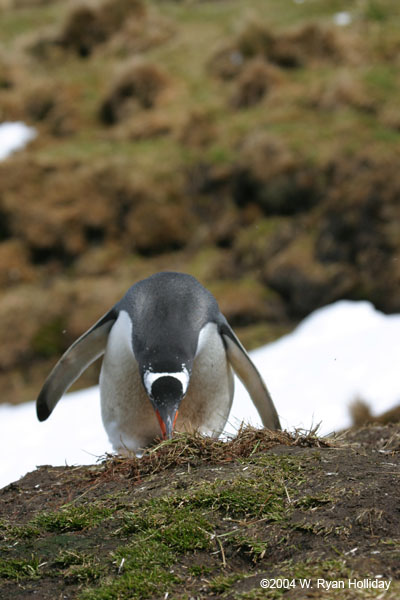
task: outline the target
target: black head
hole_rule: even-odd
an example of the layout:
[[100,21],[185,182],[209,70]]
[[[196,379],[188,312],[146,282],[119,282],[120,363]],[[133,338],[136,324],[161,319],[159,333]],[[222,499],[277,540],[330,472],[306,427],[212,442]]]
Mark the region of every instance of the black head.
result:
[[147,385],[149,396],[157,416],[164,439],[169,439],[172,435],[173,429],[178,415],[178,411],[180,404],[185,392],[182,381],[175,376],[166,374],[158,377],[151,383],[147,380]]

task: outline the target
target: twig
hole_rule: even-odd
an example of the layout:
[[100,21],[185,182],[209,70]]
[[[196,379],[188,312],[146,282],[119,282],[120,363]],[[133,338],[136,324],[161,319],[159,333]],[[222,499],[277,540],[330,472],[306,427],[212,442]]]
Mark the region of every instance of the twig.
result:
[[215,535],[215,538],[218,543],[221,552],[222,560],[223,567],[226,568],[227,565],[224,551],[223,546],[220,539],[218,535]]
[[287,498],[289,503],[291,503],[292,502],[287,489],[286,485],[284,483],[284,487]]

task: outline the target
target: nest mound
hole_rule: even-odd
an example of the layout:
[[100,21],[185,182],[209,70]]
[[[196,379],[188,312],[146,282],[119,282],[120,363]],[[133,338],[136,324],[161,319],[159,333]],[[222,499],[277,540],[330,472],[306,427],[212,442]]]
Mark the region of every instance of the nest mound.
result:
[[99,476],[114,479],[122,478],[140,480],[145,476],[161,472],[174,467],[187,465],[190,469],[190,465],[227,463],[252,456],[258,453],[262,453],[278,445],[297,447],[328,447],[332,444],[327,440],[317,437],[315,431],[290,433],[286,431],[274,431],[266,429],[257,429],[249,426],[241,428],[236,436],[231,438],[226,441],[205,436],[199,433],[178,433],[172,439],[163,441],[157,445],[146,450],[140,458],[133,456],[128,458],[119,456],[108,457],[103,464],[103,469]]

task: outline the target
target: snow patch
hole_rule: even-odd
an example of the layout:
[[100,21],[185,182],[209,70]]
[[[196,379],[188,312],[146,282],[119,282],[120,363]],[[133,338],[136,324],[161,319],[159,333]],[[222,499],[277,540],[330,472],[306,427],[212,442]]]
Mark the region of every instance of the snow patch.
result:
[[0,160],[4,160],[12,153],[25,147],[28,142],[35,138],[37,134],[35,129],[26,125],[21,122],[5,122],[0,125]]
[[345,11],[341,12],[339,12],[334,15],[333,18],[334,23],[338,26],[348,26],[352,21],[352,17],[350,13]]

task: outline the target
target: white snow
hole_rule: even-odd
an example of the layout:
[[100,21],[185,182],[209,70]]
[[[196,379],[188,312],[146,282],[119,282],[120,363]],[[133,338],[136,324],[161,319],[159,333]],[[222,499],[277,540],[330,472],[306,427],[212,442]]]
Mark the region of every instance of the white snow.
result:
[[346,11],[342,11],[342,12],[335,13],[333,17],[334,23],[338,26],[345,26],[349,25],[352,21],[352,17],[350,13]]
[[49,419],[41,423],[37,420],[35,402],[30,402],[16,406],[0,405],[0,447],[2,462],[0,469],[0,487],[5,485],[41,465],[56,465],[93,464],[99,456],[112,451],[101,421],[98,389],[97,386],[85,390],[68,394],[60,401]]
[[[308,429],[321,422],[319,434],[327,434],[350,425],[348,406],[358,396],[368,402],[376,414],[391,408],[400,402],[399,366],[400,362],[400,315],[383,315],[368,302],[341,301],[316,311],[302,322],[294,332],[251,353],[252,358],[260,371],[273,397],[284,428],[290,429],[296,427]],[[246,415],[255,426],[261,424],[257,412],[249,401],[242,385],[238,381],[230,421],[230,433],[237,425],[236,414],[240,420]]]
[[23,148],[29,141],[36,137],[36,129],[27,126],[21,122],[5,122],[0,124],[0,160],[6,159],[9,155],[18,150]]
[[[400,360],[400,315],[385,316],[367,302],[340,301],[315,312],[307,318],[290,334],[251,353],[252,358],[262,374],[271,392],[284,428],[308,428],[321,422],[320,434],[325,434],[349,426],[348,405],[358,395],[370,403],[375,413],[380,413],[398,404],[400,397],[399,368]],[[15,407],[0,404],[0,449],[3,462],[0,469],[0,487],[15,480],[40,464],[64,465],[96,463],[96,457],[112,451],[101,423],[98,388],[94,388],[70,394],[60,401],[50,418],[41,424],[37,420],[33,402]],[[259,417],[242,385],[236,380],[236,393],[227,431],[232,433],[243,420],[260,426]]]

